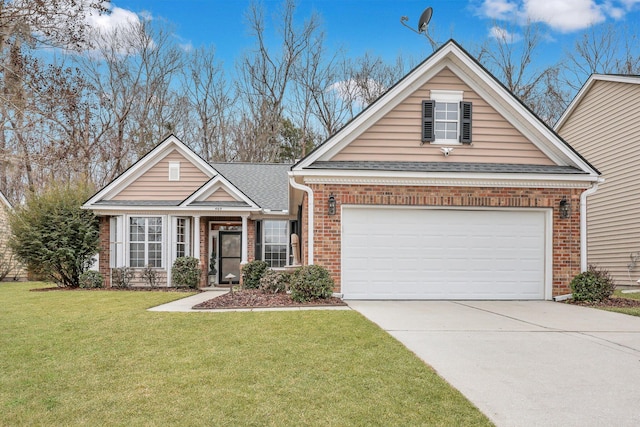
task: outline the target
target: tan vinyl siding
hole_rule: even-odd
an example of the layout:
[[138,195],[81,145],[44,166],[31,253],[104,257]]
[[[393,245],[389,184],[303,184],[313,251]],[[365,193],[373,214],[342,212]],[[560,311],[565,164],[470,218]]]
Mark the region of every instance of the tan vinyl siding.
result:
[[[445,68],[432,79],[415,92],[330,160],[339,161],[408,161],[431,162],[437,161],[460,162],[554,165],[554,163],[532,143],[528,140],[492,107],[475,93],[449,69]],[[421,102],[430,98],[430,90],[442,90],[463,91],[463,100],[473,102],[472,145],[453,145],[454,153],[445,160],[440,150],[443,145],[427,144],[421,145]]]
[[588,245],[588,262],[608,269],[620,285],[637,285],[636,281],[640,278],[640,262],[630,271],[631,254],[640,252],[640,146],[640,110],[636,107],[640,96],[640,85],[636,84],[596,81],[559,130],[560,135],[575,148],[602,173],[606,182],[600,185],[597,192],[589,198],[587,203]]
[[207,198],[206,201],[212,202],[227,201],[236,201],[236,199],[226,191],[221,188],[219,188]]
[[[172,150],[169,154],[152,167],[113,198],[111,200],[183,200],[204,184],[209,178],[199,169],[183,156],[176,150]],[[169,162],[180,162],[180,179],[177,181],[169,181]]]

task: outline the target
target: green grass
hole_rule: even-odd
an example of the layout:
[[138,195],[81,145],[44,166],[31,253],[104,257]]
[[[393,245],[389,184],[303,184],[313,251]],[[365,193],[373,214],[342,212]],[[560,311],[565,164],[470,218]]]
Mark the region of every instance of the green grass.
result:
[[490,425],[489,421],[457,391],[451,387],[397,341],[354,311],[322,311],[219,313],[167,313],[149,312],[144,309],[186,296],[172,293],[83,291],[73,292],[29,292],[36,284],[2,283],[0,287],[0,426],[33,425],[182,425],[261,425],[380,426],[403,425]]
[[[604,310],[617,312],[629,315],[640,316],[640,307],[609,307],[607,308],[603,308]],[[620,290],[614,291],[614,296],[619,297],[625,298],[629,299],[640,300],[640,293],[627,293],[623,294]]]

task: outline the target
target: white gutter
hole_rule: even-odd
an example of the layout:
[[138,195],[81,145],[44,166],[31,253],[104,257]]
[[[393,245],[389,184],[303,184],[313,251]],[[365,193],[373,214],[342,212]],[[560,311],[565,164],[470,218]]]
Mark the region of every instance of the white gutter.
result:
[[314,197],[313,190],[309,187],[302,184],[297,183],[294,177],[290,175],[290,184],[293,188],[304,191],[308,194],[308,254],[307,261],[308,265],[313,265],[314,261],[313,252],[314,254]]
[[601,178],[596,182],[590,188],[581,193],[580,202],[580,247],[581,255],[580,264],[582,273],[586,271],[588,267],[587,262],[587,197],[595,193],[598,188],[598,184],[605,181]]

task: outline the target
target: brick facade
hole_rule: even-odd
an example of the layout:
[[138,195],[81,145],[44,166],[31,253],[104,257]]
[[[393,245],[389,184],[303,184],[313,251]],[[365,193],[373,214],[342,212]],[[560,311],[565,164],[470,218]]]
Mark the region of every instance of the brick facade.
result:
[[[552,292],[554,296],[570,293],[569,284],[573,276],[580,272],[580,199],[581,189],[527,188],[432,187],[418,186],[356,185],[323,184],[311,184],[314,194],[314,263],[327,267],[332,274],[336,284],[336,293],[341,291],[341,205],[420,206],[427,206],[511,208],[553,208],[553,265]],[[558,206],[564,196],[571,205],[571,216],[566,219],[560,218]],[[331,216],[327,215],[327,201],[330,194],[335,196],[337,203],[336,215]],[[308,248],[308,238],[306,228],[303,234],[304,248]],[[303,224],[306,224],[306,199],[303,208]]]

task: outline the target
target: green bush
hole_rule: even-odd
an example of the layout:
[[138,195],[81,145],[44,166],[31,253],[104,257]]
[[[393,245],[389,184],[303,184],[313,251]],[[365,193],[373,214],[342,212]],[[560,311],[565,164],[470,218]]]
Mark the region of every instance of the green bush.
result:
[[613,278],[607,270],[599,269],[594,266],[589,266],[588,270],[579,274],[573,278],[570,284],[572,292],[573,299],[580,301],[598,302],[610,298],[615,288],[615,283]]
[[179,287],[197,288],[200,281],[201,270],[199,267],[199,259],[192,257],[178,257],[175,261],[172,268],[172,282],[174,286]]
[[128,267],[121,267],[117,268],[113,268],[111,271],[112,287],[121,288],[129,288],[133,279],[135,275],[134,271]]
[[333,292],[334,282],[326,268],[318,265],[310,265],[302,267],[293,273],[290,284],[291,296],[293,300],[300,302],[304,302],[317,299],[323,299],[331,296]]
[[104,284],[104,280],[103,276],[99,271],[89,270],[79,275],[79,287],[87,289],[92,288],[102,288]]
[[28,193],[23,204],[8,212],[11,233],[8,243],[14,254],[21,263],[26,266],[29,272],[38,276],[43,276],[61,286],[74,288],[79,286],[79,278],[82,273],[88,270],[94,261],[94,256],[99,250],[99,239],[98,222],[93,212],[81,208],[82,203],[93,193],[92,189],[86,182],[68,183],[58,183],[52,182],[41,193]]
[[258,289],[260,285],[260,280],[268,269],[268,265],[265,261],[256,260],[245,264],[242,268],[242,286],[246,289]]
[[266,293],[282,293],[287,291],[289,287],[290,279],[290,274],[283,271],[267,270],[262,277],[259,282],[259,289]]

